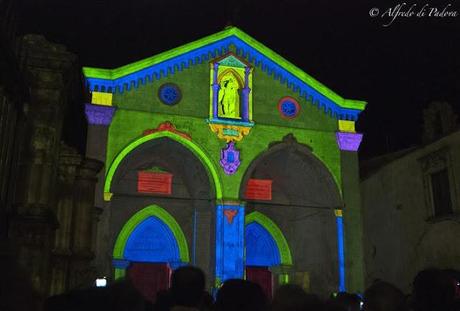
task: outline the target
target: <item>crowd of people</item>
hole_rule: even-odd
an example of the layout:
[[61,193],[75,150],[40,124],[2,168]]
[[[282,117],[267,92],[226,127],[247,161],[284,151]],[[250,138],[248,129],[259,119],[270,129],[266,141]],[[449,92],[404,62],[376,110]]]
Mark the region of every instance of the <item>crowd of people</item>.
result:
[[50,297],[43,301],[40,295],[33,290],[27,276],[19,267],[13,256],[0,256],[0,264],[5,267],[3,276],[0,280],[0,311],[120,311],[356,311],[360,310],[371,311],[460,311],[460,272],[452,270],[429,269],[419,272],[413,281],[412,292],[407,296],[395,286],[383,281],[377,280],[366,289],[362,296],[352,293],[336,293],[328,297],[321,297],[304,291],[302,287],[292,284],[286,284],[276,288],[272,299],[268,299],[263,290],[258,284],[246,280],[236,279],[225,281],[217,291],[212,293],[207,292],[205,274],[197,267],[187,266],[176,269],[171,275],[171,284],[170,289],[158,292],[153,302],[144,298],[138,289],[127,279],[114,282],[105,287],[95,287],[71,291],[67,293]]
[[413,284],[413,291],[412,295],[406,295],[395,286],[383,281],[376,281],[365,291],[363,296],[349,293],[336,293],[325,299],[304,291],[301,287],[293,284],[286,284],[281,286],[276,290],[272,300],[268,299],[259,285],[248,280],[234,279],[225,281],[214,296],[205,290],[205,275],[198,267],[186,266],[178,269],[173,272],[171,280],[171,287],[167,290],[158,292],[154,304],[144,299],[129,280],[118,281],[105,288],[93,288],[48,298],[44,306],[44,311],[75,311],[79,310],[144,311],[357,311],[361,310],[376,311],[460,311],[460,290],[458,278],[454,271],[431,269],[420,272],[416,277]]

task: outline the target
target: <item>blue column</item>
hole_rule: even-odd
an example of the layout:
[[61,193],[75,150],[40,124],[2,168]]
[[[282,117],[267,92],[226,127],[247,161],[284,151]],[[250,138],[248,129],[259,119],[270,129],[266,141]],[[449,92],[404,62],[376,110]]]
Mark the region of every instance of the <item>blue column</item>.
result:
[[343,225],[342,210],[335,210],[336,221],[337,233],[338,253],[339,275],[339,284],[338,288],[339,292],[343,292],[346,291],[345,274],[345,265],[344,246]]
[[213,66],[214,71],[212,88],[213,90],[213,104],[212,102],[213,108],[213,119],[217,119],[218,117],[218,96],[220,88],[219,84],[218,83],[218,69],[219,65],[218,63],[214,63]]
[[226,280],[234,278],[244,278],[244,205],[237,205],[225,204],[223,205],[217,205],[216,218],[216,283],[224,282]]
[[243,89],[242,90],[243,99],[242,112],[242,117],[243,121],[248,122],[249,120],[249,94],[251,90],[249,87],[249,79],[250,67],[246,66],[248,67],[245,67],[245,77],[244,82],[245,84]]

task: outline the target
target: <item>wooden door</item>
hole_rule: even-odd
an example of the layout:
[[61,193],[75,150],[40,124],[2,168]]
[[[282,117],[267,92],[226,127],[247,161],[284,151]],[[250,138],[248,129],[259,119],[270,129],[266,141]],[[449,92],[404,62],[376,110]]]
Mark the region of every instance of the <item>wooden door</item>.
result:
[[262,288],[267,297],[270,299],[272,298],[273,290],[273,277],[271,272],[267,267],[251,266],[247,266],[246,269],[246,279],[255,283],[259,284]]
[[132,282],[135,287],[144,297],[144,298],[153,303],[155,302],[157,293],[159,291],[168,289],[170,284],[171,269],[169,268],[168,264],[164,263],[139,263],[133,262],[128,269],[128,277]]

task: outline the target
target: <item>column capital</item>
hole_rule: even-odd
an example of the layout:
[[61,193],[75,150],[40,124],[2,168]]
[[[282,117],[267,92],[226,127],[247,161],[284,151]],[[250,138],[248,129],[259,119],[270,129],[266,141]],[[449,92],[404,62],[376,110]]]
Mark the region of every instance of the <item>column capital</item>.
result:
[[116,107],[111,106],[107,106],[88,104],[89,103],[85,104],[85,113],[87,120],[87,122],[91,125],[102,125],[106,126],[110,125],[111,122],[116,109]]
[[222,199],[220,200],[216,200],[216,205],[225,206],[240,206],[244,207],[246,204],[246,202],[244,201],[238,200],[226,199]]
[[340,150],[345,151],[358,151],[360,144],[362,140],[363,134],[359,133],[340,132],[336,132],[336,139]]
[[127,269],[131,262],[128,260],[116,258],[115,258],[113,259],[112,260],[112,264],[114,268],[119,269]]
[[342,209],[336,209],[335,208],[334,213],[336,217],[341,217],[343,216],[343,212]]

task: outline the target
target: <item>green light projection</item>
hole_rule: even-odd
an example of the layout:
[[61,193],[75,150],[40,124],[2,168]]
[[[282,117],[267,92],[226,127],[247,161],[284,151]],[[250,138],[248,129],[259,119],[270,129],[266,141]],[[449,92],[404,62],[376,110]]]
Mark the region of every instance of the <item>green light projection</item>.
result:
[[116,268],[115,271],[114,276],[115,280],[117,280],[125,277],[126,271],[127,270],[123,269]]
[[161,132],[156,132],[139,138],[124,148],[116,157],[112,163],[107,173],[104,186],[104,192],[108,193],[110,190],[113,177],[118,167],[124,158],[137,147],[149,141],[160,138],[165,137],[169,138],[181,144],[191,151],[196,155],[207,170],[208,174],[210,174],[214,183],[217,200],[222,198],[222,188],[220,178],[212,161],[200,147],[191,141],[184,138],[184,137],[168,131],[163,131]]
[[282,232],[279,228],[271,219],[259,212],[256,211],[249,214],[245,217],[245,226],[252,222],[256,222],[263,226],[272,236],[276,243],[278,247],[280,254],[281,265],[292,265],[292,258],[290,249],[286,240]]
[[[156,82],[141,84],[130,92],[117,93],[113,94],[113,104],[118,109],[110,125],[107,143],[106,164],[107,169],[104,191],[110,193],[111,185],[114,175],[126,156],[141,145],[154,139],[165,137],[180,143],[197,156],[205,168],[214,185],[217,200],[240,200],[240,185],[249,166],[257,157],[267,151],[272,142],[281,142],[286,135],[292,134],[300,144],[306,144],[312,148],[312,152],[327,168],[333,176],[338,188],[342,191],[341,153],[336,143],[337,120],[326,114],[308,100],[279,82],[258,68],[253,77],[253,89],[254,111],[249,111],[256,123],[249,135],[236,145],[241,152],[241,165],[236,174],[229,176],[219,167],[220,153],[226,142],[220,141],[210,130],[205,120],[209,117],[209,105],[210,99],[209,86],[212,80],[212,73],[207,62],[194,65],[192,70],[186,70],[161,78],[161,83]],[[193,50],[204,45],[232,36],[236,36],[318,91],[341,107],[346,108],[364,110],[365,102],[344,99],[274,52],[236,28],[232,27],[221,32],[146,59],[113,70],[92,68],[83,68],[86,78],[117,79]],[[246,216],[246,223],[256,221],[262,225],[271,233],[279,247],[282,264],[292,264],[292,257],[286,241],[279,228],[268,217],[256,212]],[[179,105],[173,106],[161,105],[156,95],[161,84],[170,82],[175,83],[180,86],[184,96]],[[288,121],[281,119],[276,106],[280,98],[286,96],[294,97],[302,107],[301,112],[295,120]],[[192,137],[191,141],[170,132],[157,132],[140,138],[143,130],[155,128],[161,123],[166,121],[172,122],[178,130],[189,133]],[[126,271],[122,269],[115,269],[115,277],[122,277]],[[283,280],[287,281],[288,275],[282,275]],[[235,47],[230,47],[230,52],[235,52]]]
[[275,52],[262,44],[239,29],[235,27],[230,27],[217,33],[179,47],[133,63],[114,69],[106,69],[87,67],[83,67],[83,72],[86,78],[95,78],[111,80],[119,78],[146,68],[153,65],[158,64],[164,61],[191,51],[198,48],[233,35],[250,45],[279,65],[290,72],[302,81],[306,83],[331,100],[341,107],[352,109],[365,110],[366,102],[362,101],[345,99],[340,96],[309,75],[299,68],[291,63]]
[[[155,138],[166,137],[174,139],[190,149],[193,145],[203,156],[198,156],[203,163],[209,163],[204,165],[212,179],[216,189],[216,199],[239,200],[240,184],[248,167],[254,159],[267,150],[270,142],[281,142],[283,137],[292,133],[299,143],[308,145],[313,148],[312,152],[327,168],[332,174],[339,189],[341,188],[340,151],[337,146],[334,126],[337,126],[337,122],[322,113],[314,107],[310,106],[312,112],[299,117],[299,122],[309,123],[316,126],[330,126],[327,130],[296,128],[290,128],[276,125],[263,124],[259,122],[255,125],[250,134],[237,144],[241,152],[242,161],[240,167],[234,175],[229,176],[218,166],[221,148],[225,147],[225,142],[220,140],[209,129],[204,118],[156,113],[122,109],[118,109],[110,126],[106,160],[108,169],[104,188],[104,192],[110,192],[111,185],[114,174],[124,158],[139,145]],[[192,134],[192,142],[170,132],[159,132],[139,138],[139,134],[149,128],[154,128],[166,120],[172,122],[178,130]],[[277,119],[281,120],[275,106],[273,112]],[[269,121],[269,117],[261,115],[259,119]],[[270,109],[261,107],[261,113]],[[277,90],[277,87],[272,87],[272,90]],[[198,151],[192,150],[195,155]],[[144,97],[142,92],[139,97]],[[322,118],[315,120],[317,116]]]

